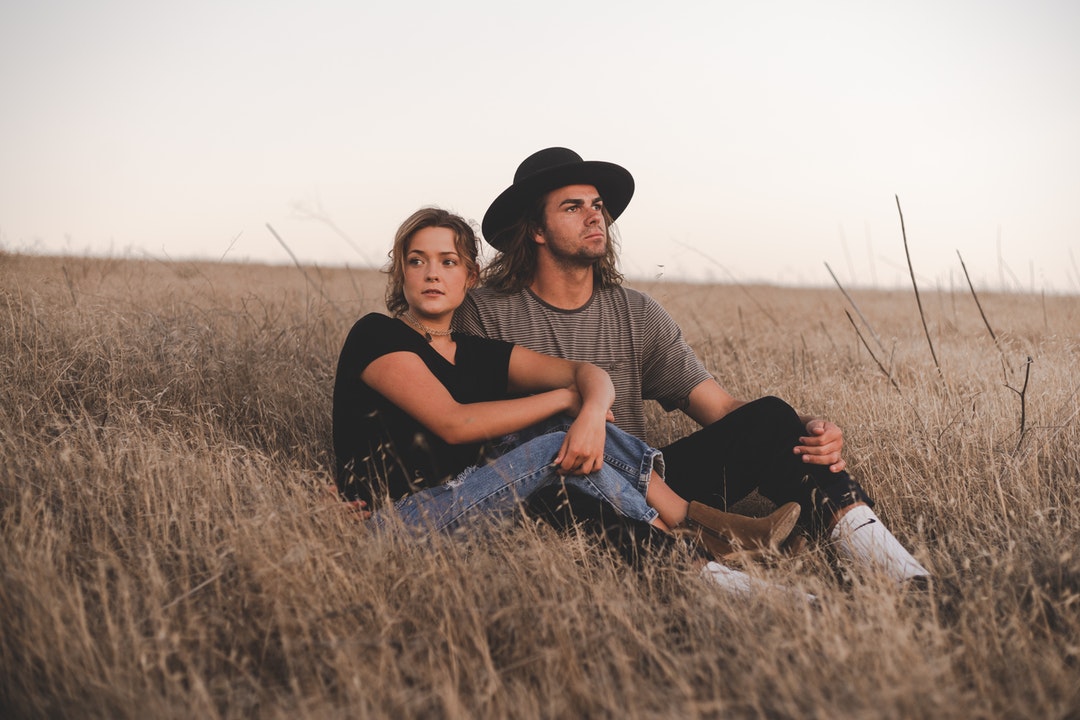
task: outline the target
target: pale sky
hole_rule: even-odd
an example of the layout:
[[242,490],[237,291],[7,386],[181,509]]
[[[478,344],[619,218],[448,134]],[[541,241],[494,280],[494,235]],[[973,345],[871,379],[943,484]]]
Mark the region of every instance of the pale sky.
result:
[[631,277],[830,285],[826,261],[844,283],[887,286],[909,283],[894,195],[901,199],[913,262],[922,282],[945,287],[962,282],[958,250],[978,286],[1080,292],[1080,2],[1060,0],[929,2],[651,2],[596,0],[588,3],[285,1],[9,0],[0,5],[0,250],[290,262],[265,225],[271,224],[301,260],[320,264],[381,265],[398,224],[420,205],[438,204],[479,222],[491,200],[510,183],[517,164],[536,149],[558,144],[629,169],[638,192],[620,220],[624,270]]

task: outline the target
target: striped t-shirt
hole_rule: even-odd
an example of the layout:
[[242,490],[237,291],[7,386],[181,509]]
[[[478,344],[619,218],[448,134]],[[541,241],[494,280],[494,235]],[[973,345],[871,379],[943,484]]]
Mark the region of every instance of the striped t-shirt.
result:
[[613,410],[616,424],[627,432],[645,440],[646,432],[643,399],[657,399],[666,410],[684,409],[691,390],[711,376],[686,342],[678,325],[656,301],[641,291],[618,287],[594,291],[590,301],[578,309],[564,310],[548,305],[528,289],[505,295],[485,288],[472,290],[454,315],[454,327],[465,332],[511,342],[539,352],[576,361],[590,362],[606,370],[612,379],[617,394]]

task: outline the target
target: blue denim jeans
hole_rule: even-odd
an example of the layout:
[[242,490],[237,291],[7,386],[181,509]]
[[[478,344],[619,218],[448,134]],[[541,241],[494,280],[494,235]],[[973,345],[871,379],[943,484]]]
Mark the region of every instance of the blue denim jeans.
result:
[[[577,488],[588,495],[609,505],[626,517],[648,523],[659,515],[644,500],[652,470],[663,475],[663,458],[659,451],[609,424],[605,447],[605,465],[599,470],[586,476],[560,475],[552,462],[561,446],[570,420],[564,417],[557,417],[521,432],[504,437],[486,464],[468,468],[452,480],[438,487],[426,489],[398,500],[392,508],[406,525],[413,529],[448,531],[477,520],[499,519],[511,515],[523,501],[541,488],[563,484]],[[371,516],[376,527],[385,525],[384,510]]]

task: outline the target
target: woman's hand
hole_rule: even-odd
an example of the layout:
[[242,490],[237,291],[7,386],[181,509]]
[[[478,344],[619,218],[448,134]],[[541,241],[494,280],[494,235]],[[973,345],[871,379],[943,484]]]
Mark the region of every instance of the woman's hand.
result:
[[578,475],[586,475],[598,471],[604,463],[604,445],[606,438],[606,422],[612,416],[609,409],[602,415],[596,411],[588,409],[582,411],[579,407],[579,412],[567,432],[559,452],[554,461],[561,474]]
[[509,377],[509,392],[516,394],[532,394],[531,399],[547,397],[558,402],[559,406],[555,411],[575,418],[554,461],[561,474],[583,475],[598,471],[604,463],[603,449],[606,436],[606,421],[614,419],[610,409],[615,399],[615,391],[611,380],[605,371],[588,363],[568,361],[534,352],[517,345],[512,350]]

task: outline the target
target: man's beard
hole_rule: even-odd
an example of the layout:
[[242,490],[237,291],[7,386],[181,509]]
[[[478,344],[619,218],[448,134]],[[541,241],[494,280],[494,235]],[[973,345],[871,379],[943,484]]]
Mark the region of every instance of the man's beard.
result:
[[603,259],[606,254],[608,241],[606,235],[603,245],[596,247],[590,245],[584,246],[579,246],[572,250],[568,250],[557,243],[548,242],[548,250],[557,264],[567,267],[590,267]]

